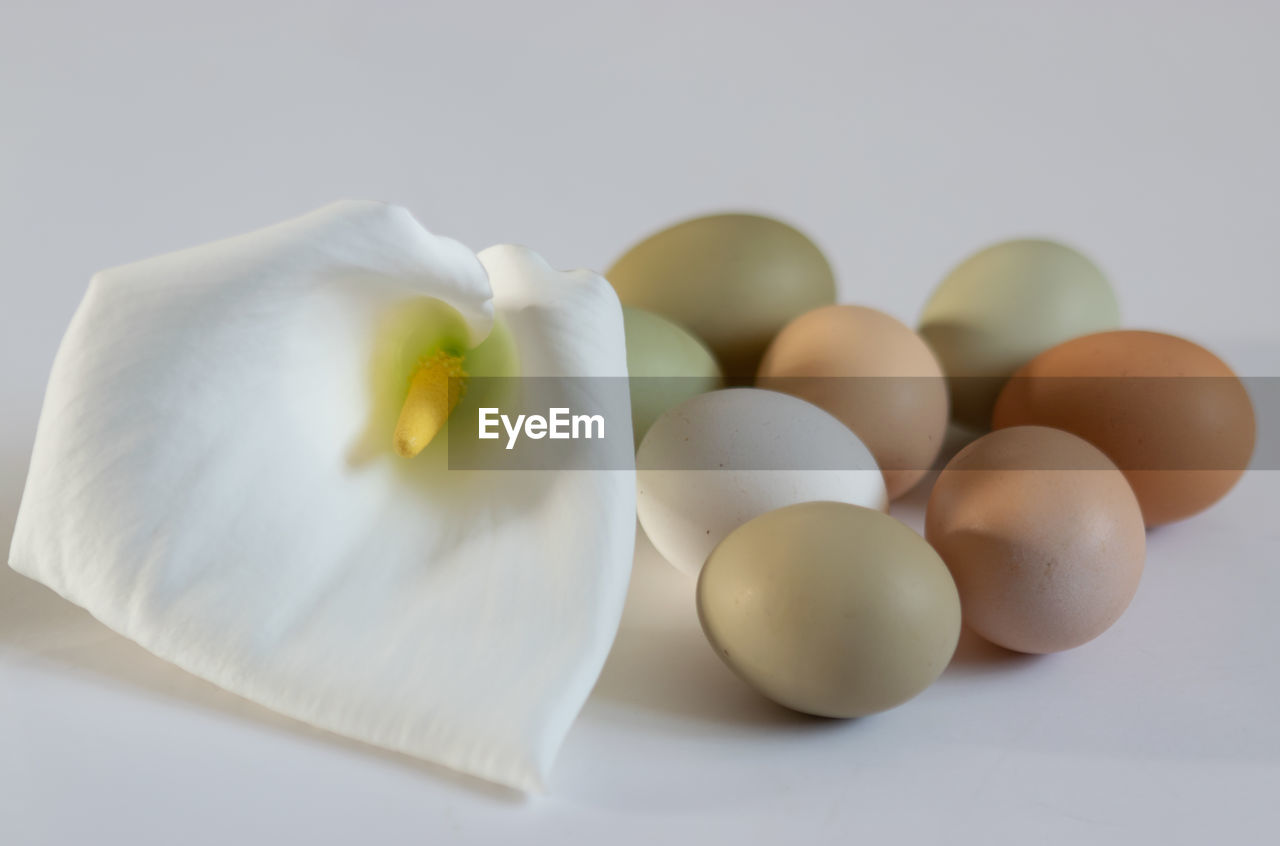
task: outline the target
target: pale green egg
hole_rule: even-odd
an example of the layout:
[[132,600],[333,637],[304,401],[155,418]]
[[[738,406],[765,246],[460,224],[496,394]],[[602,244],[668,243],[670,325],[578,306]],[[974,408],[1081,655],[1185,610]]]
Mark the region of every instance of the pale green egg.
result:
[[737,527],[713,550],[702,569],[697,587],[697,608],[704,632],[722,660],[753,688],[781,705],[806,713],[830,717],[856,717],[892,708],[920,693],[941,675],[955,651],[961,627],[960,596],[947,566],[927,542],[906,525],[878,511],[844,502],[803,502],[763,514]]
[[1047,240],[1021,239],[994,244],[963,260],[937,287],[923,310],[919,332],[934,350],[950,382],[953,417],[962,424],[983,429],[988,428],[995,399],[1007,378],[1039,353],[1075,337],[1116,328],[1120,325],[1119,306],[1109,281],[1090,259],[1068,246]]
[[680,326],[652,312],[624,306],[623,311],[633,427],[636,445],[640,442],[652,423],[666,410],[695,395],[720,388],[722,382],[720,369],[714,357],[704,344]]
[[808,237],[790,226],[774,219],[748,214],[721,214],[688,220],[654,234],[628,250],[606,274],[624,305],[646,309],[675,321],[706,343],[731,381],[751,380],[766,346],[784,325],[800,314],[835,301],[835,281],[826,257]]

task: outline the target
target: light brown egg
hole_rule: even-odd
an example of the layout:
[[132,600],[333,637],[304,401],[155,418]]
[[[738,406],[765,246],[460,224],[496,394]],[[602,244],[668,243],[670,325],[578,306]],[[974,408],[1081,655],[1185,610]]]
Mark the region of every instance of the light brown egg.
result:
[[945,378],[937,358],[918,334],[888,314],[866,307],[834,304],[811,311],[790,322],[769,345],[759,370],[756,386],[793,394],[823,408],[849,426],[869,448],[883,471],[889,498],[897,498],[912,488],[932,465],[943,443],[948,419],[948,396]]
[[940,474],[926,509],[926,537],[950,569],[960,594],[963,622],[979,635],[1008,649],[1031,653],[1055,652],[1081,645],[1108,629],[1128,606],[1138,586],[1145,558],[1145,534],[1140,507],[1123,474],[1096,448],[1072,434],[1054,429],[1026,426],[999,430],[980,438],[958,453]]
[[1224,496],[1238,480],[1251,459],[1255,440],[1255,416],[1246,388],[1229,367],[1208,350],[1182,338],[1154,332],[1129,330],[1098,333],[1071,340],[1043,352],[1017,372],[998,397],[992,426],[1044,425],[1071,431],[1103,450],[1123,471],[1137,495],[1147,527],[1179,520],[1204,510]]

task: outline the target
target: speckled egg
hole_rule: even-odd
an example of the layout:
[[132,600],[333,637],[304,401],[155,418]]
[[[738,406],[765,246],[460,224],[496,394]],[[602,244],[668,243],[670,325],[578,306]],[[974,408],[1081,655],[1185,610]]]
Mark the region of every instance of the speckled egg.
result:
[[1019,426],[990,433],[963,448],[940,473],[926,509],[926,535],[956,579],[965,623],[981,636],[1008,649],[1031,653],[1046,653],[1070,649],[1092,640],[1111,626],[1127,608],[1139,584],[1145,557],[1145,532],[1139,504],[1123,474],[1099,449],[1069,432],[1037,426]]
[[808,402],[782,393],[750,388],[734,388],[697,395],[665,413],[651,426],[636,454],[639,522],[658,552],[678,569],[696,575],[713,548],[732,530],[754,517],[780,507],[805,501],[830,500],[883,509],[888,506],[883,478],[872,454],[851,430],[833,416]]

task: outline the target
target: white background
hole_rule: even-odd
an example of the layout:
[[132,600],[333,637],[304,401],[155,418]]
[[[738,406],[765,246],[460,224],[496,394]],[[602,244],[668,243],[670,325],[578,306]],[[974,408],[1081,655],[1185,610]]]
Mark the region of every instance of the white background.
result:
[[[813,234],[837,267],[843,300],[874,305],[913,323],[927,293],[953,262],[989,241],[1024,233],[1055,236],[1085,248],[1112,276],[1130,325],[1180,332],[1215,348],[1244,375],[1280,376],[1276,234],[1280,192],[1280,13],[1272,2],[869,3],[526,3],[216,2],[197,10],[168,2],[3,2],[0,22],[0,548],[7,548],[49,365],[62,332],[93,270],[260,226],[345,196],[405,203],[428,227],[470,243],[526,242],[560,266],[604,267],[634,239],[686,215],[729,208],[779,215]],[[1151,534],[1147,572],[1131,611],[1104,637],[1071,653],[1033,660],[964,639],[952,668],[918,699],[881,716],[845,723],[802,720],[759,700],[720,665],[696,627],[689,582],[641,543],[626,618],[604,675],[565,745],[547,797],[526,800],[435,768],[318,733],[243,702],[160,662],[38,586],[0,567],[0,844],[485,843],[519,836],[556,844],[685,841],[1272,843],[1280,816],[1278,473],[1254,471],[1212,512]],[[925,490],[894,510],[919,527]]]

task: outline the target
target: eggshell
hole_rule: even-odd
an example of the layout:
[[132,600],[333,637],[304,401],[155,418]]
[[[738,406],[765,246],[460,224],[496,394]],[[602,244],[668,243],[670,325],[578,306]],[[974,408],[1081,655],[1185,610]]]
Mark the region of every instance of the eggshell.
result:
[[638,515],[642,526],[658,552],[682,572],[697,574],[710,551],[732,530],[753,517],[783,506],[812,500],[831,500],[884,509],[888,503],[882,476],[871,453],[850,429],[827,412],[805,401],[781,393],[741,387],[697,395],[665,413],[650,428],[637,453]]
[[811,502],[771,511],[740,526],[715,548],[698,579],[697,598],[700,622],[715,651],[740,677],[768,698],[795,710],[826,717],[856,717],[891,708],[917,695],[938,677],[950,661],[958,641],[961,618],[959,598],[952,577],[935,551],[909,527],[878,511],[836,502]]
[[1123,470],[1138,497],[1147,527],[1179,520],[1204,510],[1224,496],[1236,484],[1249,462],[1255,444],[1256,422],[1248,392],[1230,368],[1211,352],[1185,339],[1153,332],[1130,330],[1101,333],[1076,339],[1050,349],[1022,368],[1001,392],[992,421],[996,428],[1029,424],[1051,426],[1073,432],[1100,448]]
[[922,338],[895,318],[874,309],[850,305],[831,305],[811,311],[790,322],[770,345],[761,364],[757,386],[790,393],[824,408],[850,427],[870,449],[884,473],[889,499],[897,498],[914,486],[932,465],[942,445],[948,420],[947,388],[940,364]]
[[938,357],[951,382],[952,413],[959,423],[984,430],[989,426],[992,406],[1003,383],[1013,372],[1041,352],[1073,337],[1119,327],[1120,312],[1113,290],[1101,271],[1087,258],[1070,247],[1052,241],[1025,239],[994,244],[962,261],[939,285],[924,308],[919,329]]
[[1055,429],[1023,426],[1000,430],[981,437],[959,452],[940,474],[926,509],[926,536],[951,571],[959,591],[965,624],[983,637],[1009,649],[1031,653],[1048,653],[1076,647],[1094,638],[1111,626],[1128,606],[1138,586],[1145,558],[1145,534],[1139,505],[1124,476],[1101,451],[1072,434]]
[[777,220],[749,214],[721,214],[688,220],[650,236],[623,255],[606,274],[623,303],[658,313],[687,328],[710,347],[730,380],[751,379],[768,342],[789,320],[813,308],[835,302],[835,283],[831,268],[820,250],[804,234]]
[[641,309],[624,307],[623,312],[634,438],[638,444],[649,427],[663,412],[692,396],[719,388],[722,382],[719,366],[706,346],[683,328],[661,316]]

